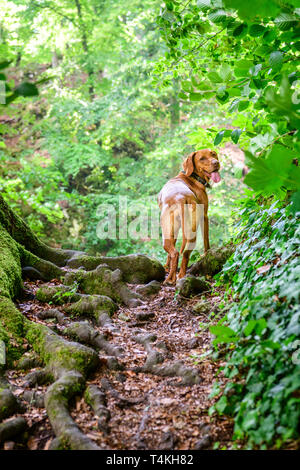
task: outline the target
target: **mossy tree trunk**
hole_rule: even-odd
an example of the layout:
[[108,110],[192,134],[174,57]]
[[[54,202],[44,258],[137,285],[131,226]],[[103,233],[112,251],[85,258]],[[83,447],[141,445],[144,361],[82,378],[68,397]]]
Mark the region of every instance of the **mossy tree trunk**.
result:
[[[80,259],[80,269],[68,268],[69,283],[73,286],[44,287],[40,289],[39,298],[48,300],[52,299],[54,303],[75,302],[73,311],[78,310],[79,314],[94,316],[99,323],[105,322],[117,307],[116,302],[123,302],[133,306],[141,302],[140,297],[129,290],[126,284],[126,272],[136,273],[136,279],[147,278],[163,280],[164,274],[163,267],[156,261],[142,255],[129,256],[124,264],[124,257],[114,258],[112,269],[102,258],[94,260],[80,252],[50,248],[37,238],[28,226],[8,205],[0,194],[0,339],[6,346],[7,361],[6,366],[10,367],[25,351],[25,342],[30,344],[43,362],[46,374],[54,383],[49,387],[46,395],[45,404],[50,421],[61,447],[73,449],[94,449],[98,447],[82,433],[72,419],[68,411],[68,402],[75,395],[83,392],[88,374],[99,366],[99,358],[97,352],[92,348],[77,342],[67,340],[43,324],[30,321],[16,308],[14,301],[22,289],[22,268],[30,266],[43,280],[60,279],[65,273],[61,267],[74,263],[76,259]],[[84,290],[85,294],[74,292],[74,281]],[[93,269],[87,272],[85,265]]]

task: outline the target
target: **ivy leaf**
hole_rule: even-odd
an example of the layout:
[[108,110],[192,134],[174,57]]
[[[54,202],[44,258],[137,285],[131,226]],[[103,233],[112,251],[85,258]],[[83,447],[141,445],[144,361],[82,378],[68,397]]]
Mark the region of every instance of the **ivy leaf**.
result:
[[292,205],[291,208],[293,214],[297,213],[295,212],[300,212],[300,191],[298,191],[294,193],[291,198]]
[[292,161],[295,156],[294,152],[288,152],[286,148],[285,148],[276,143],[266,159],[252,157],[248,154],[247,156],[252,168],[245,178],[245,183],[256,191],[260,191],[265,194],[271,194],[282,187],[289,171]]
[[223,414],[225,411],[228,403],[227,402],[227,398],[224,394],[216,403],[215,405],[215,409],[221,414]]
[[236,333],[230,328],[226,326],[222,325],[214,325],[209,327],[210,332],[217,337],[214,340],[214,344],[223,343],[228,343],[235,342],[238,340],[238,336],[236,336]]

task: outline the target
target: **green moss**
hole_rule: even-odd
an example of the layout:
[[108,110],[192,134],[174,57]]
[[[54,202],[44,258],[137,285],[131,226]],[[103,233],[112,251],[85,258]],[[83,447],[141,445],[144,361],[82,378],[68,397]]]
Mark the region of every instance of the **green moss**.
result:
[[99,315],[105,313],[111,316],[118,308],[116,304],[113,300],[106,296],[102,295],[88,295],[82,297],[79,301],[65,308],[66,312],[71,313],[76,316],[89,316],[94,317],[98,320]]
[[36,297],[39,301],[47,303],[52,302],[58,305],[62,305],[65,303],[78,301],[81,297],[80,294],[76,293],[74,288],[70,286],[49,286],[45,285],[38,289],[36,293]]
[[68,341],[58,335],[44,325],[29,322],[26,326],[26,337],[36,351],[52,373],[56,377],[60,376],[63,372],[67,371],[76,370],[85,376],[98,365],[98,356],[94,350],[78,343]]
[[20,258],[17,244],[16,243],[3,228],[0,224],[0,250],[1,254],[0,273],[0,296],[11,298],[14,298],[18,293],[22,285],[21,270]]
[[78,268],[83,265],[88,270],[92,270],[102,264],[106,264],[111,270],[119,269],[122,271],[123,277],[126,282],[137,283],[146,283],[152,280],[162,281],[164,279],[165,273],[164,269],[160,262],[142,254],[132,254],[128,255],[115,257],[102,257],[80,256],[73,259],[69,262],[69,265],[74,268]]
[[59,279],[62,276],[63,272],[59,267],[48,261],[41,259],[35,255],[26,250],[23,246],[18,244],[21,262],[22,266],[31,266],[38,270],[42,274],[43,280],[50,280],[55,278]]
[[12,301],[4,297],[0,297],[0,340],[5,343],[6,353],[6,366],[12,366],[13,362],[19,358],[24,353],[23,346],[23,336],[24,318],[20,312],[17,309]]

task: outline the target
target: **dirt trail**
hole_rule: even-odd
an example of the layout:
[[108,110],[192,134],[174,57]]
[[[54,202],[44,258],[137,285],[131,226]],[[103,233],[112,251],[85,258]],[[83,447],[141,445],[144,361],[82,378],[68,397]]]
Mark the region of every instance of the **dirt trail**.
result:
[[[99,328],[90,318],[87,323],[98,333],[97,339],[103,347],[99,350],[100,366],[87,382],[89,395],[79,396],[71,403],[71,416],[83,432],[102,449],[113,450],[155,449],[159,450],[184,449],[211,449],[217,441],[222,446],[229,444],[233,425],[229,420],[209,416],[208,410],[213,401],[209,396],[220,365],[208,359],[197,362],[194,358],[211,349],[211,336],[206,328],[199,331],[199,322],[208,322],[208,314],[195,315],[192,308],[200,297],[189,300],[178,298],[174,288],[163,286],[157,294],[145,298],[143,305],[135,308],[121,307],[112,315],[112,321]],[[10,370],[6,374],[17,396],[24,405],[24,411],[14,416],[24,416],[30,429],[22,440],[1,444],[2,448],[13,448],[46,449],[54,447],[55,437],[42,400],[48,386],[30,384],[27,374],[40,369],[33,368],[26,371]],[[66,332],[74,327],[75,322],[88,320],[67,314],[63,307],[54,307],[66,316],[62,319],[41,319],[42,312],[55,306],[33,300],[19,301],[18,308],[31,320],[45,324],[68,339]],[[222,292],[216,295],[206,295],[211,304],[211,311],[216,311]],[[33,293],[42,282],[25,282],[25,286]],[[134,290],[136,286],[129,286]]]

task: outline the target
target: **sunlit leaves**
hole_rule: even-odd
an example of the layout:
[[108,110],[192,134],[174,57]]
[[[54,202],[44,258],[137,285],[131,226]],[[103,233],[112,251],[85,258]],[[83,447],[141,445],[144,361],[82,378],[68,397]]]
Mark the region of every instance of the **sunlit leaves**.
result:
[[[292,165],[293,159],[298,155],[293,152],[275,143],[271,151],[265,159],[261,158],[256,158],[248,155],[251,167],[251,171],[245,176],[245,183],[253,189],[263,194],[268,195],[275,193],[283,186],[288,185],[287,177]],[[299,190],[300,188],[300,179],[299,181]]]
[[273,87],[266,90],[265,97],[267,103],[270,109],[270,111],[278,116],[282,116],[286,118],[290,122],[292,126],[298,127],[300,124],[300,110],[299,101],[291,88],[288,78],[284,76],[280,85],[279,92]]

